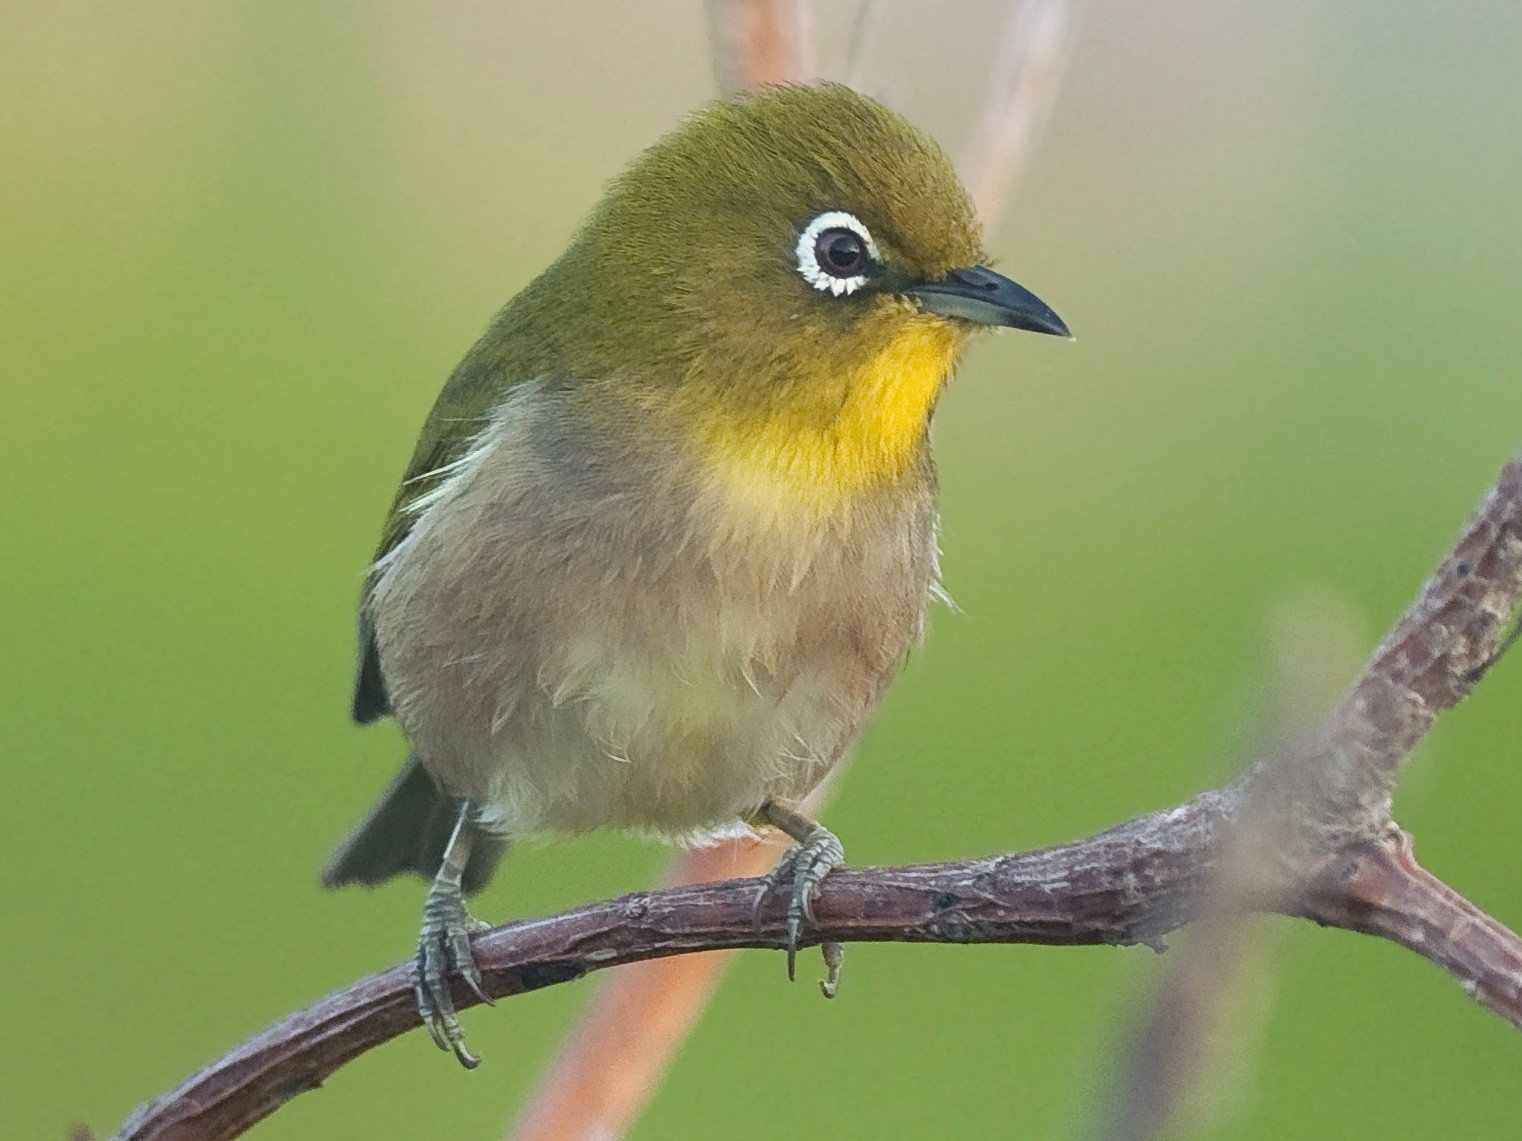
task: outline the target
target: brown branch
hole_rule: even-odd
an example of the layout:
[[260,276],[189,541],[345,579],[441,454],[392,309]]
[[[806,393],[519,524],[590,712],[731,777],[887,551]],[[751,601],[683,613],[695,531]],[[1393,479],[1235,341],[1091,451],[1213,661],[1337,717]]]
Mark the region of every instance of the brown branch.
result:
[[1482,1006],[1522,1030],[1522,939],[1417,864],[1410,835],[1394,827],[1382,840],[1355,845],[1329,860],[1307,887],[1298,905],[1298,913],[1320,924],[1384,938],[1417,953],[1447,971]]
[[[837,871],[827,879],[816,906],[818,922],[801,941],[808,946],[824,941],[1011,942],[1065,945],[1151,942],[1182,923],[1208,862],[1200,859],[1232,798],[1209,792],[1183,807],[1130,822],[1090,840],[1042,851],[943,865]],[[419,1025],[408,965],[399,965],[339,991],[271,1028],[134,1115],[117,1136],[134,1141],[234,1138],[295,1095],[315,1088],[352,1058]],[[504,925],[474,938],[472,946],[488,993],[496,999],[576,979],[603,968],[698,951],[783,947],[781,906],[769,906],[758,925],[753,912],[757,880],[737,880],[629,895],[544,919]],[[466,987],[456,986],[453,997],[461,1010],[478,1002]]]
[[[837,871],[827,878],[805,944],[829,941],[1080,944],[1152,944],[1194,917],[1231,830],[1246,812],[1274,811],[1285,823],[1283,844],[1259,869],[1261,882],[1243,887],[1242,907],[1279,911],[1395,941],[1444,968],[1491,1011],[1522,1027],[1522,940],[1414,864],[1409,843],[1387,816],[1391,783],[1403,760],[1440,711],[1460,701],[1495,661],[1506,621],[1522,591],[1522,461],[1514,459],[1415,604],[1311,742],[1229,786],[1078,842],[1038,851],[949,864]],[[407,968],[399,965],[329,997],[272,1028],[133,1115],[118,1137],[135,1141],[232,1138],[353,1058],[419,1024]],[[549,918],[498,927],[473,942],[488,994],[502,997],[565,982],[605,967],[693,952],[782,945],[777,901],[754,917],[755,880],[740,880],[632,895]],[[464,987],[454,997],[462,1009],[475,1001]]]

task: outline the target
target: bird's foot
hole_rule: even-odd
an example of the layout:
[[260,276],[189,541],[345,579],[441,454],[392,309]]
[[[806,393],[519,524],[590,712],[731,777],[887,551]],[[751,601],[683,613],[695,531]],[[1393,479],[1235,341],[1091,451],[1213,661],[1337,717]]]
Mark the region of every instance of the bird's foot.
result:
[[[754,908],[758,916],[766,899],[775,892],[786,891],[789,900],[786,916],[787,971],[790,981],[795,979],[797,946],[803,923],[815,924],[813,904],[825,875],[845,862],[843,848],[838,838],[826,828],[780,806],[768,806],[767,819],[799,841],[762,883]],[[834,997],[843,961],[843,946],[835,942],[821,944],[828,975],[819,985],[825,997]]]
[[490,926],[468,915],[459,887],[435,881],[428,894],[424,908],[424,920],[413,968],[413,981],[419,1014],[437,1046],[452,1053],[466,1069],[474,1069],[481,1061],[465,1047],[463,1031],[457,1018],[448,978],[451,971],[457,971],[474,993],[489,1006],[495,1003],[485,991],[481,974],[475,962],[470,942],[470,935]]

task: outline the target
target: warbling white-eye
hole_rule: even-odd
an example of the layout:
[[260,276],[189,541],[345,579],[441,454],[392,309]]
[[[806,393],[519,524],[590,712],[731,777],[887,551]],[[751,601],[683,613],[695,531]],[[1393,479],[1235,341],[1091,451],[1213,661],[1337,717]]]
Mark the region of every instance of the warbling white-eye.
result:
[[1027,290],[987,268],[973,206],[940,148],[896,114],[843,86],[783,87],[712,104],[650,148],[613,184],[562,255],[505,307],[450,377],[429,417],[394,502],[362,596],[355,720],[395,716],[413,746],[402,772],[324,870],[326,884],[378,883],[405,871],[431,878],[415,971],[420,1012],[438,1043],[471,1066],[446,981],[453,969],[480,991],[463,896],[485,884],[510,841],[531,833],[572,833],[608,826],[694,839],[748,823],[773,824],[798,842],[768,883],[788,892],[788,961],[823,876],[844,859],[838,839],[795,807],[850,747],[921,631],[938,575],[936,477],[927,434],[934,408],[970,333],[989,325],[1067,336],[1064,322]]

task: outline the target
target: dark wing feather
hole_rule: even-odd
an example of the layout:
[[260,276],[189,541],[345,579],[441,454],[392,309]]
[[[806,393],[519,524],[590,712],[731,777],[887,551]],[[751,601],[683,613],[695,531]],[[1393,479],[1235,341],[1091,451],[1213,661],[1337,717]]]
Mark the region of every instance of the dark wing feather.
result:
[[[437,872],[460,811],[461,801],[442,794],[414,755],[410,758],[371,811],[339,847],[321,873],[322,883],[329,888],[357,883],[374,887],[396,876],[410,872],[430,880]],[[508,844],[503,838],[475,828],[470,857],[462,879],[465,894],[473,894],[489,881]]]
[[382,672],[372,623],[367,612],[362,608],[359,620],[359,662],[356,676],[351,710],[353,719],[359,725],[369,724],[391,714],[392,708]]

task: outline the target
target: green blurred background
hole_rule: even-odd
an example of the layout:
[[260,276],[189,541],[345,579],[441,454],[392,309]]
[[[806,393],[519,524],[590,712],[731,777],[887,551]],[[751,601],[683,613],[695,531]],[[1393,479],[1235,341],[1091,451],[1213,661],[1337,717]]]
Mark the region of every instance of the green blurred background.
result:
[[[361,573],[414,435],[444,376],[498,306],[555,255],[608,176],[712,91],[706,31],[696,3],[153,3],[0,5],[0,442],[4,456],[0,734],[7,776],[0,802],[0,1137],[59,1137],[76,1121],[110,1132],[130,1108],[281,1016],[409,952],[423,894],[416,884],[324,895],[314,871],[403,754],[397,732],[348,724],[352,614]],[[1275,614],[1310,590],[1357,615],[1365,650],[1402,609],[1522,434],[1519,6],[1093,0],[1045,140],[992,247],[1004,267],[1053,303],[1078,332],[1076,345],[1010,335],[978,345],[939,416],[947,580],[961,612],[945,610],[867,737],[828,817],[856,863],[938,860],[1056,842],[1174,802],[1220,779],[1254,734]],[[1064,1135],[1088,1121],[1122,1028],[1161,962],[1147,950],[873,946],[854,949],[840,1001],[783,982],[779,955],[745,954],[638,1130],[638,1137]],[[1225,1138],[1499,1136],[1522,1118],[1522,1041],[1423,960],[1378,942],[1281,920],[1263,925],[1276,951],[1256,967],[1260,1044],[1206,1135]],[[590,991],[580,983],[465,1017],[486,1066],[468,1077],[416,1033],[362,1058],[255,1130],[258,1138],[496,1136]],[[1437,729],[1410,772],[1397,807],[1430,867],[1505,920],[1522,921],[1517,842],[1521,662],[1509,661]],[[957,149],[981,92],[1003,4],[883,2],[869,85]],[[543,913],[646,885],[666,856],[632,839],[601,836],[522,849],[476,910],[494,919]],[[824,65],[837,68],[847,8],[826,12]]]

